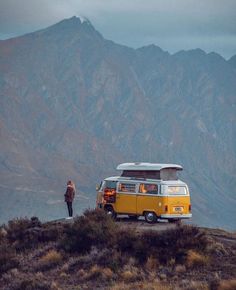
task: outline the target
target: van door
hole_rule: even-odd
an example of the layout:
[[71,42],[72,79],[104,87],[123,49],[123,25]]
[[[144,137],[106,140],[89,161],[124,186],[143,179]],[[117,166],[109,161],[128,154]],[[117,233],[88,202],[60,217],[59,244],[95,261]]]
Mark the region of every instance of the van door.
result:
[[128,181],[123,181],[125,182],[119,182],[117,186],[116,201],[115,206],[115,210],[117,213],[130,214],[136,214],[136,184],[132,182]]
[[153,212],[155,212],[157,216],[158,214],[158,184],[152,183],[140,183],[139,188],[138,186],[137,203],[137,214],[139,215],[143,215],[143,213],[148,211]]

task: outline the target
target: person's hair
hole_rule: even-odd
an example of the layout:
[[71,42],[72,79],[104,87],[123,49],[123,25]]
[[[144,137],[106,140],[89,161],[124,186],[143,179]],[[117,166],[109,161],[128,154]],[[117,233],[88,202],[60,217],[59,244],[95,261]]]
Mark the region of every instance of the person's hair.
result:
[[71,180],[70,179],[67,183],[67,185],[72,185],[73,184]]

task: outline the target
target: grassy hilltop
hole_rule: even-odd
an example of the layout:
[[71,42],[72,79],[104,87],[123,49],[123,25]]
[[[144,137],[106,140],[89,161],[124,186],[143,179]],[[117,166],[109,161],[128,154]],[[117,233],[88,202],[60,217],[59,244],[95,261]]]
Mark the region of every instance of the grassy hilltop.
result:
[[192,226],[183,225],[167,230],[159,232],[149,230],[140,232],[126,227],[121,223],[116,223],[99,210],[85,211],[83,216],[78,217],[71,223],[56,222],[50,223],[41,223],[37,218],[12,220],[0,228],[0,289],[22,290],[105,289],[154,289],[236,289],[236,234],[225,232],[221,230],[202,229]]

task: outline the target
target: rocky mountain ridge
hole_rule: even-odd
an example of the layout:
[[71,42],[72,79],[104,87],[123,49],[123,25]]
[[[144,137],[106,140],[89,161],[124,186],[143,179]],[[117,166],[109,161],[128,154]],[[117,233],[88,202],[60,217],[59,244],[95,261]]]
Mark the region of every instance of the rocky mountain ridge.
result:
[[81,22],[80,18],[72,17],[45,29],[19,37],[0,42],[0,199],[0,220],[4,221],[15,216],[36,215],[44,219],[58,218],[65,213],[63,199],[64,185],[68,177],[74,179],[81,191],[75,205],[79,214],[85,206],[93,206],[95,202],[95,184],[105,177],[116,174],[115,169],[118,163],[137,161],[180,163],[184,168],[184,174],[180,177],[189,184],[192,194],[194,222],[207,225],[235,228],[236,145],[235,112],[236,73],[235,68],[235,56],[227,61],[216,53],[206,53],[199,49],[188,51],[181,51],[173,55],[154,45],[134,49],[126,47],[105,39],[88,21]]

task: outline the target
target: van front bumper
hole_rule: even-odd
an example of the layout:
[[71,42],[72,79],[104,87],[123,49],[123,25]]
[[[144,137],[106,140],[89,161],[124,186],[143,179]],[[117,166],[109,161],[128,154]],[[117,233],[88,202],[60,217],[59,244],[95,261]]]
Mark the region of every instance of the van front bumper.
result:
[[187,218],[191,218],[192,216],[192,214],[163,214],[159,217],[168,219],[175,218],[183,218],[181,219]]

